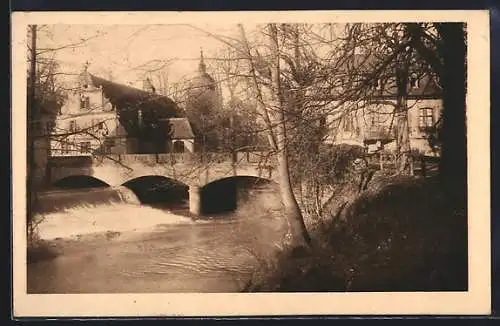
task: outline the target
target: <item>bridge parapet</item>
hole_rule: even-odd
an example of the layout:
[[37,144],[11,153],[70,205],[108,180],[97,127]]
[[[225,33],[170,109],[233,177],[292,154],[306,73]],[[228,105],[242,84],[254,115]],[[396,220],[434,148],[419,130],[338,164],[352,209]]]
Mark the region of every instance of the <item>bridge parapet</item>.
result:
[[108,161],[113,161],[124,165],[129,164],[134,164],[139,163],[144,165],[171,164],[198,164],[202,163],[206,164],[215,163],[219,164],[223,163],[240,164],[253,164],[265,166],[274,165],[275,161],[275,156],[270,152],[246,152],[224,153],[209,152],[199,155],[188,153],[170,153],[148,154],[112,154],[100,156],[91,156],[92,164],[98,165]]

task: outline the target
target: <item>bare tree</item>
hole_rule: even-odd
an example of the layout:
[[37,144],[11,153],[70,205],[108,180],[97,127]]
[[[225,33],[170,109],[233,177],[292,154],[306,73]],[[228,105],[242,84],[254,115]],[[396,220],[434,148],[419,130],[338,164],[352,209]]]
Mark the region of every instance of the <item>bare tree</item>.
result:
[[[269,49],[268,59],[264,66],[258,67],[263,62],[257,62],[251,54],[251,49],[244,30],[243,26],[239,25],[243,46],[243,50],[247,58],[250,70],[249,74],[258,100],[259,110],[264,118],[267,134],[272,150],[276,152],[278,163],[278,172],[281,195],[292,238],[292,242],[299,245],[303,244],[308,245],[311,240],[305,225],[304,220],[293,190],[289,163],[288,146],[286,119],[286,109],[284,105],[283,88],[281,84],[281,65],[280,45],[277,24],[268,24],[265,29],[267,41],[267,45]],[[257,74],[259,69],[264,72],[267,78],[267,82],[259,82]]]

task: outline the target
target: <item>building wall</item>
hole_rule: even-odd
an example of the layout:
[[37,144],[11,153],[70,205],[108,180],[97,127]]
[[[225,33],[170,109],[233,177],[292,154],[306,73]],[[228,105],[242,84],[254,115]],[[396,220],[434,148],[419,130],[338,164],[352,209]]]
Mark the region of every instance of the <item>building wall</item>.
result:
[[[98,87],[90,87],[87,89],[83,89],[71,91],[67,99],[61,109],[61,115],[70,115],[81,114],[90,112],[94,111],[103,111],[107,112],[115,110],[110,101],[104,96],[102,88]],[[82,97],[88,97],[89,106],[84,108],[80,105]]]
[[427,134],[419,128],[419,113],[420,109],[427,108],[432,108],[433,119],[434,123],[437,122],[440,116],[442,108],[442,99],[424,99],[422,100],[409,100],[408,103],[409,110],[408,113],[410,132],[410,138],[415,141],[415,144],[419,144],[421,139],[426,139]]
[[[85,72],[79,76],[79,80],[65,102],[56,121],[55,134],[70,133],[67,137],[52,140],[50,152],[51,156],[89,156],[96,150],[109,154],[142,153],[148,153],[163,152],[173,144],[166,136],[164,146],[159,146],[158,141],[129,138],[117,115],[117,110],[103,92],[102,87],[95,87],[92,83],[90,76]],[[193,140],[183,140],[185,147],[189,152],[194,150]],[[140,120],[140,110],[136,118]]]
[[115,143],[112,150],[115,152],[125,152],[127,147],[124,139],[126,134],[118,119],[115,112],[92,112],[90,113],[73,116],[62,116],[56,120],[54,134],[70,134],[66,137],[58,137],[51,141],[51,156],[58,156],[90,155],[90,153],[82,149],[81,145],[87,142],[90,149],[96,150],[104,146],[105,139],[109,140],[107,144],[111,144],[110,141]]
[[[394,139],[394,126],[396,122],[393,116],[393,112],[396,101],[392,100],[386,103],[372,104],[357,103],[358,105],[351,103],[346,103],[344,108],[352,111],[350,116],[345,114],[343,109],[337,110],[337,114],[332,114],[328,116],[327,122],[330,129],[330,134],[327,139],[326,143],[366,144],[368,150],[373,151],[382,147],[386,150],[393,151],[397,148]],[[420,117],[421,109],[431,109],[432,113],[432,124],[438,121],[442,108],[442,99],[410,99],[407,101],[408,111],[408,119],[410,135],[410,144],[412,148],[428,155],[435,155],[430,147],[427,139],[428,133],[420,125],[421,119]],[[346,123],[346,119],[352,119],[354,117],[354,123]]]

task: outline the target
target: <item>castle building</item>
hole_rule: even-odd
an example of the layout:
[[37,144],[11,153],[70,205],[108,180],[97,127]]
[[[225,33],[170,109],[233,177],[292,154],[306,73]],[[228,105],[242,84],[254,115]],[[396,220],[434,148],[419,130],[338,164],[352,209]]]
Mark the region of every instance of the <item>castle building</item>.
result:
[[93,154],[139,154],[193,151],[194,136],[189,122],[180,108],[169,98],[159,95],[149,79],[144,79],[142,90],[107,80],[89,73],[87,63],[75,82],[75,86],[69,93],[51,129],[51,137],[50,156],[89,156]]

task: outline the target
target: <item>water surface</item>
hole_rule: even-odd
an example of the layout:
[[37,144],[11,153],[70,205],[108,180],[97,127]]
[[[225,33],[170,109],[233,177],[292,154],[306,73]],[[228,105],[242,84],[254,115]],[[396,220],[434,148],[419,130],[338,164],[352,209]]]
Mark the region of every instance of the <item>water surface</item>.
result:
[[[75,192],[80,201],[76,201],[72,195],[59,196],[49,195],[44,199],[57,209],[45,214],[45,220],[40,230],[46,239],[49,247],[56,253],[55,257],[35,261],[28,264],[28,293],[134,293],[157,292],[238,292],[243,288],[262,259],[273,255],[284,234],[284,228],[276,202],[268,193],[255,196],[248,203],[239,205],[237,211],[194,221],[182,215],[182,207],[176,211],[154,208],[140,204],[128,193],[119,195],[109,190],[92,190]],[[107,192],[109,201],[104,199]]]

